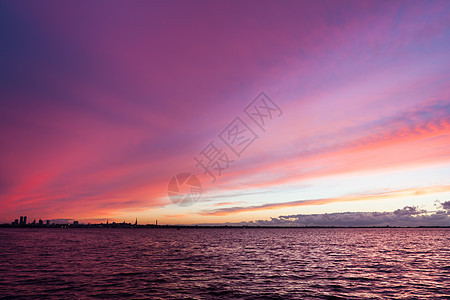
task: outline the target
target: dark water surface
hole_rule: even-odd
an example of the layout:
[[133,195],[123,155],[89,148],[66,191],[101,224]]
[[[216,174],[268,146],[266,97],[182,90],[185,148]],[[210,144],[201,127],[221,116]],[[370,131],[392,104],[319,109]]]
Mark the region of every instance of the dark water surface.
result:
[[216,299],[315,299],[450,299],[450,229],[388,229],[134,229],[0,229],[0,298],[60,298],[81,299],[89,298]]

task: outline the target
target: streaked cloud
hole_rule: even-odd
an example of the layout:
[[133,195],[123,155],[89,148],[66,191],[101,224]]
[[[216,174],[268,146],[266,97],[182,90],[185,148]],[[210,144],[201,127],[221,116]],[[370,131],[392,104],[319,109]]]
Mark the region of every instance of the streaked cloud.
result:
[[[180,216],[178,221],[195,222],[195,218],[229,216],[243,212],[258,212],[290,207],[354,201],[361,199],[379,200],[422,193],[426,202],[435,189],[448,190],[438,178],[426,182],[427,188],[417,188],[417,183],[401,184],[384,183],[387,195],[378,190],[379,182],[373,182],[374,193],[363,196],[358,186],[344,194],[330,190],[331,197],[322,197],[323,187],[330,177],[347,175],[349,181],[364,173],[387,172],[392,169],[408,169],[411,176],[416,176],[421,167],[437,172],[450,163],[450,100],[449,96],[450,6],[448,1],[410,2],[349,1],[316,3],[309,1],[235,1],[227,2],[189,1],[111,3],[81,1],[72,3],[55,1],[42,3],[0,2],[1,57],[3,64],[0,70],[1,107],[0,114],[0,222],[8,222],[20,215],[26,214],[47,219],[66,218],[84,219],[125,218],[132,222],[137,214],[143,219]],[[285,112],[266,132],[256,131],[259,137],[214,184],[192,160],[262,90],[270,95]],[[167,197],[167,182],[178,172],[196,173],[203,183],[203,198],[193,207],[179,211]],[[292,191],[307,187],[310,196],[287,202]],[[309,182],[322,178],[323,184]]]
[[407,189],[391,191],[381,191],[370,193],[344,196],[333,198],[313,199],[309,199],[285,202],[278,202],[252,206],[238,206],[202,211],[198,214],[207,215],[216,215],[218,216],[236,214],[244,212],[249,212],[265,210],[270,210],[288,207],[292,207],[310,205],[321,205],[329,203],[340,202],[383,199],[392,199],[409,196],[430,194],[450,191],[450,185],[444,185],[446,186],[441,186],[418,188]]

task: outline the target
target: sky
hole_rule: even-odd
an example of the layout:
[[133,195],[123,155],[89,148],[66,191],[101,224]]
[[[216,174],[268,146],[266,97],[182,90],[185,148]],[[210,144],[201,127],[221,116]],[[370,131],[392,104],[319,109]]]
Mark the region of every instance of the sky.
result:
[[[8,222],[27,214],[28,219],[75,220],[86,223],[111,221],[168,224],[364,225],[450,225],[450,71],[450,1],[71,1],[45,1],[1,1],[0,10],[0,222]],[[178,203],[179,198],[168,195],[175,185],[190,202]]]

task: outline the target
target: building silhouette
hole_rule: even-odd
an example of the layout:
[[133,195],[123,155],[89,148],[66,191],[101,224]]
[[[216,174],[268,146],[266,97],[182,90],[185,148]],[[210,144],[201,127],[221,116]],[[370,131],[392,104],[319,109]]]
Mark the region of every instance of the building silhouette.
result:
[[20,216],[20,221],[19,225],[26,225],[27,223],[27,216]]
[[49,220],[44,221],[40,217],[38,220],[34,219],[33,222],[27,223],[27,216],[20,216],[20,218],[16,219],[12,222],[8,224],[0,224],[0,227],[11,227],[34,228],[71,228],[69,227],[76,228],[145,228],[158,227],[158,222],[156,219],[155,224],[138,224],[138,220],[136,217],[134,223],[127,223],[125,220],[121,223],[114,222],[110,223],[107,219],[106,223],[92,224],[91,223],[85,224],[78,221],[73,221],[72,224],[66,223],[53,223]]

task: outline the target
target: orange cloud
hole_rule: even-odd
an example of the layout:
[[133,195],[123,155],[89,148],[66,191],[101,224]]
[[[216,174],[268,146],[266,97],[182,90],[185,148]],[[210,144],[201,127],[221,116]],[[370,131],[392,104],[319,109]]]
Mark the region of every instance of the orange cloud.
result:
[[245,203],[244,201],[238,201],[236,202],[229,202],[215,203],[214,206],[223,206],[234,205],[238,204]]
[[[429,121],[420,122],[414,126],[406,126],[403,121],[420,113],[420,109],[417,112],[404,115],[396,120],[403,126],[392,128],[388,126],[379,128],[377,132],[330,147],[320,148],[301,154],[301,148],[289,156],[281,159],[274,158],[268,163],[260,163],[255,160],[250,163],[256,164],[249,167],[249,163],[240,169],[225,175],[221,179],[224,184],[238,189],[243,187],[247,189],[258,188],[266,188],[296,182],[301,180],[360,171],[375,170],[404,166],[418,166],[431,163],[450,161],[450,121],[446,115]],[[256,178],[251,179],[256,174],[261,174]],[[246,178],[250,178],[245,184],[243,183]],[[287,152],[281,148],[278,152]],[[436,109],[441,108],[437,105]]]
[[210,216],[219,216],[232,215],[245,212],[249,212],[278,209],[282,208],[291,207],[313,205],[321,205],[331,203],[340,202],[359,201],[364,200],[389,199],[400,198],[410,196],[430,194],[446,192],[450,192],[450,185],[444,185],[442,186],[437,186],[418,188],[403,189],[391,191],[380,191],[368,194],[359,194],[340,197],[316,199],[301,200],[278,203],[271,203],[254,206],[242,207],[234,207],[211,210],[206,210],[198,213],[201,215]]
[[164,217],[173,218],[180,218],[186,216],[182,214],[175,214],[173,215],[164,215]]

